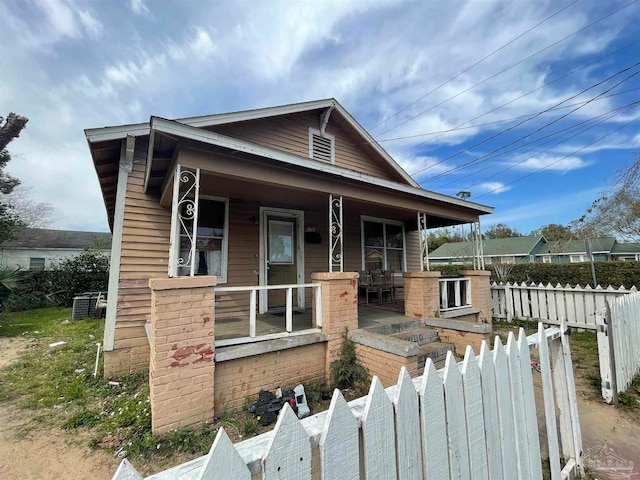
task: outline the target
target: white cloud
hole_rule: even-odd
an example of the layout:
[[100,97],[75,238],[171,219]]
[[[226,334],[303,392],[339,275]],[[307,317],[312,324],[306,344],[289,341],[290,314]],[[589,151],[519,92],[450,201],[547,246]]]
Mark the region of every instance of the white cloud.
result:
[[190,42],[189,46],[191,50],[195,55],[198,60],[203,60],[215,53],[216,53],[217,49],[206,30],[202,28],[198,27],[195,30],[195,34]]
[[567,157],[547,155],[541,155],[521,161],[515,161],[511,164],[516,168],[522,170],[532,170],[534,171],[542,169],[549,171],[567,172],[587,167],[591,164],[579,157],[571,156]]
[[512,187],[501,182],[484,182],[477,185],[480,193],[497,194],[505,192],[511,189]]
[[48,24],[49,32],[45,32],[45,35],[50,32],[56,37],[80,38],[86,34],[94,38],[99,38],[103,30],[103,24],[87,9],[83,9],[80,5],[75,3],[71,0],[38,0],[37,5],[45,16]]
[[139,15],[150,14],[150,13],[149,9],[145,3],[145,0],[130,0],[130,7],[131,9],[134,13]]

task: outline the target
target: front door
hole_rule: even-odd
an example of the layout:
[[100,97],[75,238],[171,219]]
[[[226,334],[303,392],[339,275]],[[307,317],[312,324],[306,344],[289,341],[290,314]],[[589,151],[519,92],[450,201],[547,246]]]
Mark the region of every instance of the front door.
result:
[[[302,212],[274,210],[264,210],[262,218],[264,223],[263,236],[263,284],[270,285],[295,285],[303,282],[303,268],[301,256],[302,246],[300,237],[302,217]],[[286,306],[286,289],[266,290],[263,300],[261,311],[283,310]],[[304,304],[298,289],[292,289],[292,307],[296,308]]]

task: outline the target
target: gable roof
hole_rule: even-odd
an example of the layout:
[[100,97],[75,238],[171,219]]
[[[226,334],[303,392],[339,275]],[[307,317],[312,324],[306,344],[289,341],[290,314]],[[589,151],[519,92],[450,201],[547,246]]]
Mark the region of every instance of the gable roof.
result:
[[[508,238],[488,239],[483,239],[483,252],[485,257],[490,256],[523,256],[530,255],[532,251],[539,242],[547,242],[542,235],[535,236],[509,237]],[[445,243],[429,254],[429,259],[444,259],[460,257],[470,257],[472,254],[472,242],[467,241],[463,242],[457,242]]]
[[[338,101],[333,98],[328,99],[234,112],[183,118],[176,119],[175,121],[189,126],[201,128],[256,119],[262,119],[271,117],[315,110],[332,108],[336,112],[343,117],[346,122],[361,138],[363,142],[367,144],[381,157],[411,186],[419,187],[419,185],[350,114]],[[100,142],[125,139],[127,135],[141,136],[150,134],[150,123],[145,123],[88,129],[85,129],[85,134],[89,144]]]
[[[575,254],[586,254],[586,247],[585,240],[572,240],[568,241],[557,241],[549,242],[539,251],[537,255],[552,255]],[[614,237],[603,237],[599,238],[591,239],[591,248],[593,253],[610,253],[616,241]]]
[[36,249],[40,248],[63,249],[82,249],[94,247],[102,249],[106,249],[110,248],[111,242],[111,234],[102,232],[71,231],[67,230],[44,229],[34,228],[25,228],[20,230],[17,238],[0,243],[0,248],[19,249]]

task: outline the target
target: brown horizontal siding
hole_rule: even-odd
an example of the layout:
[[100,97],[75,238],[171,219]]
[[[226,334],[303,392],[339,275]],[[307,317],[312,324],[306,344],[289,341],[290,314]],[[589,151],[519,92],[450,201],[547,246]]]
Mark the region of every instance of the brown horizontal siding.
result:
[[[309,158],[309,128],[320,129],[320,116],[311,112],[304,112],[272,118],[261,119],[211,127],[215,132],[291,153]],[[331,117],[325,132],[335,136],[335,164],[341,167],[397,182],[400,178],[398,173],[382,159],[374,158],[366,153],[358,144],[363,141],[350,135],[342,129]]]

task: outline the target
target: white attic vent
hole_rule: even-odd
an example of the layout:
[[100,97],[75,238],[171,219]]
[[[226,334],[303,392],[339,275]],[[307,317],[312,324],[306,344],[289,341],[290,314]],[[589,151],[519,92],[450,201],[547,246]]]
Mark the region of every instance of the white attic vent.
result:
[[324,135],[317,129],[309,128],[309,157],[316,160],[324,161],[328,163],[335,163],[335,139],[334,135],[325,133]]

